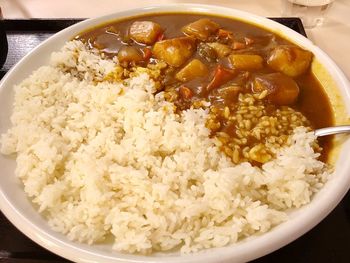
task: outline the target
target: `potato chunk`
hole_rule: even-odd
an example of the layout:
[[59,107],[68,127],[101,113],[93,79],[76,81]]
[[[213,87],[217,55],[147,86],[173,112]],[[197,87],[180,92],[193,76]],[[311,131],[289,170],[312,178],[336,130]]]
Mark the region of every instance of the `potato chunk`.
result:
[[189,59],[192,55],[196,47],[195,43],[195,39],[190,37],[180,37],[178,38],[169,39],[157,42],[156,43],[153,48],[153,53],[156,58],[164,61],[168,64],[175,67],[179,67]]
[[191,80],[198,77],[203,77],[207,75],[208,73],[208,69],[206,65],[199,60],[198,59],[194,59],[191,61],[178,72],[175,77],[180,81],[184,81],[183,82]]
[[258,55],[248,54],[232,54],[229,56],[229,60],[233,68],[241,70],[257,70],[262,68],[263,66],[263,59],[262,57]]
[[137,21],[133,22],[129,29],[129,34],[131,38],[132,39],[137,42],[142,44],[151,45],[156,42],[156,41],[159,36],[163,31],[160,25],[154,22],[150,21]]
[[207,40],[210,36],[216,33],[216,32],[220,27],[218,24],[209,19],[205,18],[196,21],[187,25],[182,28],[182,32],[187,35],[190,36],[194,37],[203,41]]
[[254,80],[253,87],[253,92],[260,93],[266,90],[267,92],[267,99],[272,103],[276,105],[289,105],[293,104],[297,100],[299,93],[299,88],[296,82],[291,78],[281,73],[272,73],[270,74],[256,76]]
[[312,53],[295,46],[278,46],[272,51],[270,56],[267,62],[269,66],[273,69],[281,72],[289,76],[294,77],[298,76],[302,74],[309,68],[312,58]]
[[218,57],[221,58],[228,56],[231,52],[231,48],[227,45],[216,42],[212,43],[210,43],[206,44],[208,45],[214,49]]

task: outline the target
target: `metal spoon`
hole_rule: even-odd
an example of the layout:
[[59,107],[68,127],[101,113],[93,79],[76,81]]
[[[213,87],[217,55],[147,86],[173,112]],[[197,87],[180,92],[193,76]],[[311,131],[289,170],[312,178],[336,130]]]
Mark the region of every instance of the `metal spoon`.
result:
[[350,125],[343,125],[341,126],[328,127],[324,128],[316,129],[314,132],[314,134],[318,137],[330,135],[342,133],[350,133]]

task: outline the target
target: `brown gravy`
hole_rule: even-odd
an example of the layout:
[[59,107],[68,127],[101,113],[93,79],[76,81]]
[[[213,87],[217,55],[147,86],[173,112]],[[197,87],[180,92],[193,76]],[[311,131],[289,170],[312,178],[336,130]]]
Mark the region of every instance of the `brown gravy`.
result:
[[[144,52],[145,48],[152,50],[152,45],[148,45],[136,42],[131,40],[128,31],[133,22],[138,21],[151,21],[159,24],[164,31],[159,40],[183,37],[184,35],[181,29],[185,26],[199,19],[207,18],[220,25],[220,27],[234,33],[234,39],[241,44],[252,39],[253,44],[244,48],[235,50],[236,54],[256,54],[262,57],[264,61],[268,60],[272,47],[278,45],[295,45],[275,34],[264,29],[244,22],[223,17],[192,14],[170,14],[157,14],[135,17],[127,19],[112,21],[81,33],[75,38],[81,40],[87,44],[90,48],[97,48],[107,56],[112,57],[117,55],[120,48],[126,45],[136,47]],[[288,105],[290,107],[301,112],[310,121],[311,125],[314,129],[333,125],[333,114],[329,100],[323,88],[314,76],[309,69],[305,73],[293,78],[299,87],[300,92],[295,103]],[[198,52],[194,52],[190,59],[199,59],[208,69],[209,73],[205,76],[190,81],[186,81],[181,83],[175,78],[175,74],[180,70],[176,67],[169,71],[164,85],[172,86],[178,92],[180,87],[185,86],[191,93],[191,98],[186,100],[182,99],[175,102],[181,108],[188,108],[194,100],[201,98],[214,100],[221,100],[221,97],[217,98],[216,95],[205,90],[205,88],[213,77],[215,68],[219,65],[227,68],[229,63],[228,58],[218,58],[212,61],[207,60],[200,56]],[[265,62],[261,68],[250,71],[244,76],[246,71],[242,70],[237,72],[234,77],[230,79],[230,83],[236,85],[243,87],[241,92],[250,92],[249,83],[256,76],[260,74],[266,74],[275,72]],[[327,161],[327,155],[332,145],[332,141],[330,137],[324,137],[318,141],[323,150],[321,157],[323,161]],[[157,59],[152,55],[149,59],[148,63],[154,63]],[[141,60],[140,65],[144,65],[147,63]],[[230,103],[229,98],[227,103]]]

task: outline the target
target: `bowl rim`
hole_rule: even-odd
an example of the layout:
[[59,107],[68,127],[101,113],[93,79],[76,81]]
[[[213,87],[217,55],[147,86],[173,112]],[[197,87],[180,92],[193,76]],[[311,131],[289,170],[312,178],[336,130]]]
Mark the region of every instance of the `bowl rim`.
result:
[[[347,192],[350,186],[350,165],[343,160],[345,165],[341,166],[336,178],[326,184],[331,195],[320,196],[315,204],[313,200],[307,207],[307,213],[299,213],[297,217],[279,225],[263,235],[250,239],[246,239],[238,243],[221,248],[209,249],[202,252],[179,256],[145,256],[125,254],[114,252],[96,251],[96,249],[55,236],[45,231],[42,226],[35,224],[15,207],[4,191],[0,191],[0,207],[5,216],[24,234],[38,244],[54,253],[73,261],[86,262],[165,262],[196,262],[200,261],[209,262],[232,262],[230,261],[241,262],[250,260],[260,257],[278,249],[298,238],[317,224],[331,212]],[[55,34],[40,44],[23,58],[5,75],[0,83],[0,92],[7,83],[13,81],[17,72],[23,69],[30,60],[46,48],[56,49],[72,37],[87,28],[115,19],[124,18],[146,14],[180,12],[207,14],[229,17],[262,26],[266,29],[286,37],[293,42],[312,51],[320,62],[325,65],[340,89],[343,98],[350,102],[350,89],[349,83],[344,74],[332,60],[320,49],[309,40],[291,29],[269,19],[236,9],[218,6],[197,4],[164,4],[138,8],[117,12],[107,15],[82,21]]]

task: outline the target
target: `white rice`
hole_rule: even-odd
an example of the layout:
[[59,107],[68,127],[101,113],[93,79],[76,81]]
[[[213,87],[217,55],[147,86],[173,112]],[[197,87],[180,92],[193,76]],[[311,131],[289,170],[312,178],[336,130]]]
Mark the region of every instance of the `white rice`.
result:
[[52,54],[51,64],[40,68],[15,88],[16,92],[12,119],[12,127],[1,139],[1,150],[3,154],[15,154],[17,163],[16,174],[23,183],[25,192],[37,206],[53,229],[67,235],[69,239],[90,243],[101,242],[113,236],[115,250],[132,253],[148,253],[178,248],[185,253],[192,252],[211,247],[221,247],[248,236],[265,232],[287,219],[286,209],[300,207],[310,202],[314,193],[321,188],[329,175],[325,164],[317,160],[318,155],[311,146],[316,138],[304,128],[298,128],[290,139],[290,146],[281,149],[276,158],[259,168],[246,163],[235,165],[218,149],[205,126],[207,112],[201,109],[184,111],[181,116],[174,113],[172,104],[164,101],[161,93],[154,96],[154,83],[145,73],[121,83],[95,82],[102,79],[116,66],[113,62],[101,59],[98,55],[86,50],[81,42],[69,42],[60,52]]

